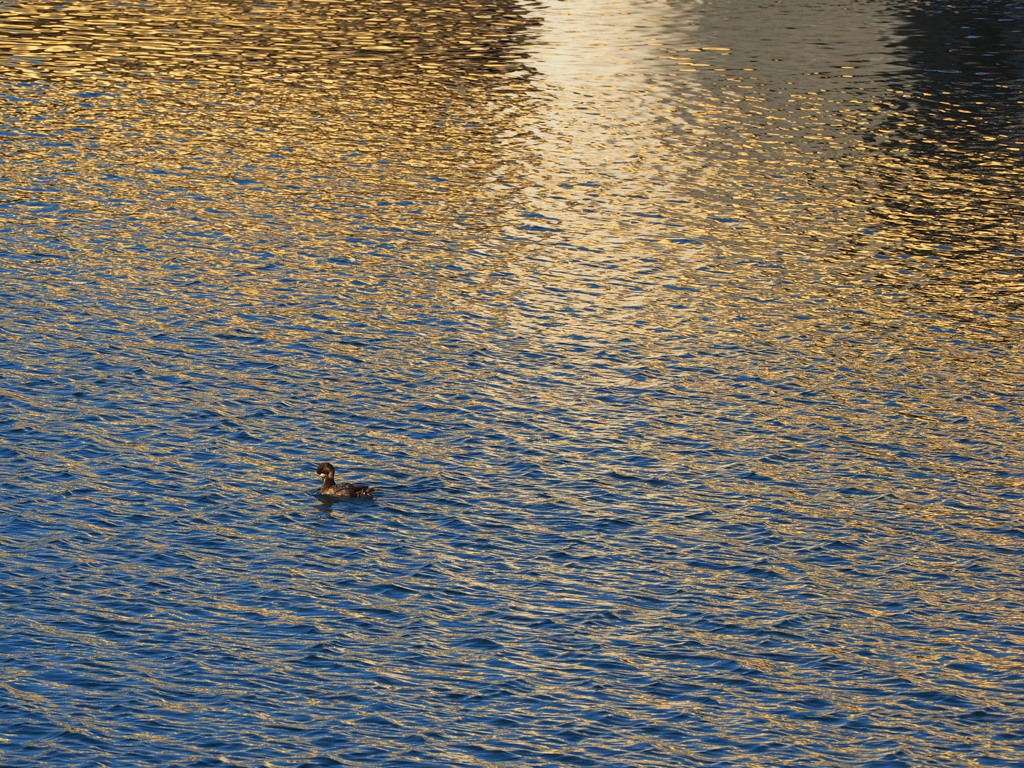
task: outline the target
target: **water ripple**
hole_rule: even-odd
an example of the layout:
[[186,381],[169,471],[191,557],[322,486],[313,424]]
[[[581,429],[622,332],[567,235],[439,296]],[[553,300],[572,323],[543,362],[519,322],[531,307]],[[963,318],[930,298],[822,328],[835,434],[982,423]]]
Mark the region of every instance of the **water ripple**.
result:
[[[17,2],[0,11],[0,157],[0,490],[0,764],[48,766],[763,766],[1019,766],[1022,756],[1021,435],[1019,135],[1019,8],[906,4],[687,2],[315,3],[203,6],[166,1],[104,8]],[[374,501],[321,504],[312,467],[322,459],[383,489]]]

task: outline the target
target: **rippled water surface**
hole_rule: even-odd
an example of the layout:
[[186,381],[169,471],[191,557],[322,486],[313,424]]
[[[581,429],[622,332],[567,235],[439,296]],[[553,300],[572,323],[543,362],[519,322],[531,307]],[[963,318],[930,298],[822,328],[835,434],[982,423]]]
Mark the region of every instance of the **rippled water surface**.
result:
[[[1022,421],[1024,8],[1020,3],[803,0],[390,0],[155,3],[5,2],[0,8],[0,755],[2,766],[486,766],[1003,767],[1024,763],[1024,458]],[[313,466],[327,459],[345,479],[379,485],[377,500],[319,503]]]

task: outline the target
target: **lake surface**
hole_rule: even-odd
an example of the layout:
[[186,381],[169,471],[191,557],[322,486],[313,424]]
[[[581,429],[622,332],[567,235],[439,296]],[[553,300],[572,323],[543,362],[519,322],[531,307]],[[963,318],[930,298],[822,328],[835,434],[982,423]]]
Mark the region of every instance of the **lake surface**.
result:
[[[1020,198],[1024,141],[1024,6],[1017,2],[666,0],[155,2],[149,4],[6,2],[0,8],[0,759],[2,767],[396,766],[1003,767],[1024,763],[1024,377],[1024,220]],[[378,499],[323,504],[314,497],[316,463],[329,460],[344,479],[378,485]]]

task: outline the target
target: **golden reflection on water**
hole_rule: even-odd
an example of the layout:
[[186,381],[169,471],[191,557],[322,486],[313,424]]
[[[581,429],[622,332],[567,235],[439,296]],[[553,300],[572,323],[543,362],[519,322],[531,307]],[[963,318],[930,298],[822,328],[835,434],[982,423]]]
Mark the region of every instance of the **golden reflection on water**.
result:
[[[325,249],[358,250],[361,269],[373,273],[396,253],[429,252],[437,245],[492,253],[506,261],[530,302],[558,303],[540,284],[571,293],[578,303],[630,316],[644,308],[648,322],[665,323],[672,296],[661,290],[708,283],[698,272],[710,261],[777,263],[816,293],[831,283],[867,280],[944,303],[953,317],[960,303],[987,301],[1013,309],[1021,304],[1022,278],[1013,263],[1020,240],[1018,143],[1006,134],[989,135],[980,125],[969,163],[956,133],[927,135],[928,125],[954,126],[971,111],[942,93],[916,95],[906,88],[899,13],[882,5],[836,8],[812,3],[761,7],[734,0],[709,6],[685,2],[519,4],[498,2],[438,4],[398,1],[365,3],[160,3],[138,6],[17,2],[3,10],[0,32],[9,137],[1,150],[23,192],[43,203],[72,197],[61,238],[77,252],[152,262],[154,252],[181,260],[202,259],[221,248],[287,250],[298,267],[307,252],[313,267]],[[916,99],[944,110],[939,119],[900,108]],[[154,227],[145,244],[132,241],[131,224],[142,219]],[[127,225],[99,239],[89,222],[106,220]],[[57,167],[75,167],[73,194],[62,189]],[[841,277],[829,264],[845,261]],[[900,256],[898,265],[876,256]]]
[[[591,369],[594,386],[633,388],[653,405],[659,378],[680,355],[712,355],[725,370],[777,385],[814,388],[822,372],[842,365],[868,376],[897,376],[923,394],[941,385],[933,367],[941,360],[947,381],[1007,381],[1014,367],[1003,359],[933,346],[936,321],[1012,336],[1024,286],[1019,264],[1018,144],[1007,132],[936,131],[967,109],[948,93],[915,92],[900,46],[902,17],[889,7],[794,3],[781,8],[731,0],[715,3],[578,1],[570,3],[227,3],[108,6],[19,3],[4,9],[2,35],[6,189],[24,214],[23,258],[64,256],[78,265],[48,290],[54,300],[69,301],[93,285],[175,352],[177,307],[184,305],[204,328],[244,335],[272,332],[284,347],[302,342],[311,312],[340,339],[347,322],[423,335],[432,345],[473,344],[482,327],[508,329],[540,347],[608,358]],[[678,415],[663,401],[664,423],[637,430],[635,450],[667,456]],[[549,407],[581,408],[580,388],[555,360],[542,398]],[[676,384],[712,402],[729,402],[736,380],[703,376],[695,363],[693,380]],[[752,342],[787,354],[754,370],[720,351]],[[755,403],[722,415],[771,428],[775,415]],[[788,419],[812,434],[834,428],[814,412],[796,410]],[[941,400],[907,407],[903,423],[950,408]],[[836,383],[818,393],[852,409],[857,406]],[[882,379],[869,400],[879,408],[892,401]],[[912,102],[941,107],[938,122]],[[625,425],[611,412],[606,429],[620,433]],[[351,292],[344,304],[316,295]],[[417,380],[416,361],[402,374]]]
[[[99,282],[106,294],[174,348],[174,302],[184,303],[206,327],[241,333],[272,330],[281,344],[299,344],[312,307],[333,328],[372,313],[379,326],[429,335],[436,344],[471,340],[482,326],[508,328],[537,344],[599,355],[628,341],[644,352],[642,366],[612,359],[593,369],[595,383],[621,387],[658,376],[680,353],[702,355],[747,337],[766,345],[788,344],[787,369],[763,368],[761,378],[811,387],[816,369],[841,364],[872,373],[881,363],[927,390],[935,386],[933,336],[937,316],[1009,332],[1024,289],[1017,258],[1021,238],[1014,141],[1005,134],[980,136],[975,161],[955,163],[973,134],[939,136],[911,102],[898,14],[881,6],[836,7],[814,4],[775,5],[581,1],[530,6],[507,3],[157,3],[139,7],[17,3],[2,17],[6,140],[1,145],[11,197],[25,206],[24,254],[68,254],[81,268],[47,290],[62,301]],[[952,381],[980,375],[1006,380],[1004,360],[943,350]],[[580,393],[554,369],[546,404],[575,409]],[[712,401],[727,400],[736,383],[696,376],[681,387],[700,387]],[[635,438],[650,452],[673,433],[672,418]],[[318,281],[327,292],[353,291],[348,305],[314,299]],[[961,111],[950,95],[935,94],[945,124]],[[771,423],[770,413],[735,415]]]
[[102,166],[135,163],[138,171],[177,173],[203,193],[215,191],[202,185],[232,172],[259,194],[273,178],[275,188],[290,188],[280,172],[303,174],[346,171],[354,180],[379,182],[374,191],[391,194],[425,189],[430,179],[476,181],[493,171],[493,153],[481,151],[505,128],[495,118],[509,106],[525,73],[516,50],[531,25],[521,13],[487,1],[459,7],[413,3],[336,4],[305,2],[258,5],[243,3],[185,4],[162,2],[141,6],[19,4],[5,11],[2,41],[11,124],[66,135],[80,152],[74,159]]
[[[24,255],[72,254],[88,282],[99,282],[146,325],[160,322],[134,298],[142,290],[152,302],[185,301],[207,322],[244,327],[244,321],[223,318],[224,297],[242,313],[304,317],[310,308],[298,275],[313,275],[332,293],[347,285],[374,300],[386,326],[416,321],[416,306],[436,306],[440,292],[465,305],[489,290],[487,276],[445,281],[454,251],[479,251],[518,172],[517,132],[507,116],[520,110],[530,74],[519,51],[535,22],[516,6],[505,3],[186,3],[160,2],[146,5],[16,4],[0,13],[7,139],[1,146],[11,194],[25,213]],[[59,300],[80,288],[72,277],[50,288]],[[396,253],[413,261],[406,268],[396,262]]]
[[322,82],[340,84],[351,77],[354,67],[395,71],[423,69],[425,80],[438,75],[430,71],[444,67],[447,76],[482,68],[502,69],[508,46],[520,39],[525,25],[521,13],[507,3],[481,0],[468,4],[421,3],[399,0],[347,4],[344,8],[322,0],[300,0],[271,3],[233,2],[181,3],[166,0],[144,5],[98,5],[90,3],[16,3],[6,8],[3,21],[5,63],[27,78],[141,77],[146,76],[217,81],[276,82],[289,79],[306,84],[313,75]]

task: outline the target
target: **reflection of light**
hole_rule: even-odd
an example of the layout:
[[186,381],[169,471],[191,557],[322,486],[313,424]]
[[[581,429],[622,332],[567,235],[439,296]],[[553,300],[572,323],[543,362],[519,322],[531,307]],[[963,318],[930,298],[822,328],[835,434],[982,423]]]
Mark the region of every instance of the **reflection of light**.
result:
[[681,122],[670,92],[658,82],[669,76],[672,90],[681,88],[680,80],[686,80],[661,38],[669,28],[675,43],[688,26],[687,12],[658,1],[640,5],[620,0],[583,0],[567,3],[553,3],[544,8],[538,44],[530,49],[530,64],[539,71],[546,105],[531,128],[538,135],[539,175],[572,184],[597,183],[604,191],[649,191],[649,165],[674,164],[679,160],[667,155],[661,137],[666,125]]
[[689,201],[674,199],[675,185],[663,186],[663,180],[700,179],[691,154],[679,153],[676,143],[692,131],[692,123],[678,94],[697,87],[691,71],[684,68],[678,50],[689,45],[688,30],[693,28],[691,7],[621,0],[580,0],[545,3],[539,14],[543,20],[535,43],[528,48],[530,66],[537,72],[538,104],[523,119],[523,130],[534,136],[519,195],[520,210],[510,212],[509,235],[524,243],[511,267],[520,279],[524,304],[563,319],[562,327],[535,328],[527,313],[516,322],[550,338],[587,326],[589,333],[600,334],[602,324],[637,321],[662,301],[662,287],[651,283],[657,253],[666,247],[689,262],[700,245],[673,228],[676,209],[689,207]]
[[[40,15],[29,2],[0,10],[0,25],[19,34],[0,37],[0,60],[8,66],[0,84],[16,93],[1,121],[14,137],[0,146],[12,189],[40,188],[39,174],[60,165],[60,184],[41,184],[48,208],[22,222],[30,247],[68,247],[79,261],[144,265],[139,274],[149,281],[166,270],[171,279],[195,268],[203,286],[223,282],[235,294],[265,297],[264,266],[273,262],[311,270],[336,257],[351,261],[355,268],[328,270],[322,276],[333,284],[366,278],[365,272],[392,268],[395,252],[423,251],[442,232],[449,247],[489,223],[479,200],[481,185],[505,159],[493,150],[515,95],[505,90],[521,56],[513,49],[526,24],[517,8],[450,8],[451,3],[424,1],[404,9],[409,23],[381,16],[383,1],[311,5],[190,4],[163,0],[152,4],[103,7],[72,3]],[[400,33],[401,52],[382,44]],[[23,84],[31,79],[39,84],[30,94]]]

